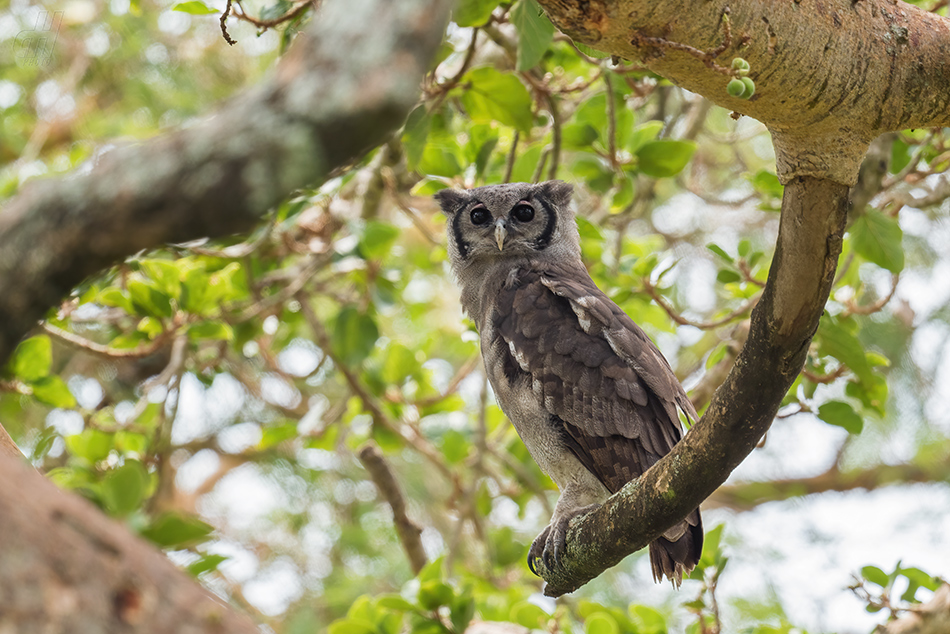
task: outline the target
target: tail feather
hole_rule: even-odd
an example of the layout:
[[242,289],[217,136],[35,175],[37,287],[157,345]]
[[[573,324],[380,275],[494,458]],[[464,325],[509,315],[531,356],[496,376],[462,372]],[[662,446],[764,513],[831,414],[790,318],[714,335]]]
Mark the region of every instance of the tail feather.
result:
[[691,572],[699,561],[702,552],[703,532],[701,520],[698,509],[692,512],[683,523],[687,525],[685,531],[679,539],[671,541],[661,536],[649,545],[649,551],[654,581],[659,582],[664,576],[672,582],[675,587],[679,587],[683,577]]

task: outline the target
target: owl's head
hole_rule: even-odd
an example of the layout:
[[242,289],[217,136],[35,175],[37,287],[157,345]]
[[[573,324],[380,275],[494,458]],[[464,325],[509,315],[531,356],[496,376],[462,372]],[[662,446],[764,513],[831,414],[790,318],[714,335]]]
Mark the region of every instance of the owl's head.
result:
[[470,190],[444,189],[434,195],[447,217],[447,231],[450,260],[457,270],[479,262],[517,259],[541,256],[577,260],[580,254],[578,229],[570,203],[573,186],[562,181],[549,181],[542,183],[513,183],[481,187]]

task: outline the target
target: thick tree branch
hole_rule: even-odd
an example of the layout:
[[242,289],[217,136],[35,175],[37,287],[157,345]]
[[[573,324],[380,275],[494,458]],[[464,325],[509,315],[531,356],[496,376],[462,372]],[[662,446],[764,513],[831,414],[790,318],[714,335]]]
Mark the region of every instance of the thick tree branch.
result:
[[765,503],[832,491],[849,491],[857,489],[872,490],[896,484],[950,481],[950,462],[935,462],[929,465],[904,464],[892,465],[883,464],[859,470],[841,471],[835,467],[815,476],[806,478],[794,478],[757,482],[745,482],[721,487],[707,499],[704,508],[725,507],[739,511],[747,511]]
[[393,128],[400,124],[419,96],[419,83],[442,37],[448,3],[444,0],[401,1],[354,0],[326,3],[309,33],[300,35],[271,80],[224,105],[215,115],[191,127],[140,144],[109,151],[84,175],[29,183],[0,213],[0,364],[41,316],[84,278],[140,250],[171,242],[228,235],[250,229],[269,209],[295,189],[321,183],[332,172],[383,141]]
[[[868,144],[881,133],[903,129],[950,125],[950,20],[896,0],[832,0],[825,2],[761,2],[757,0],[717,0],[713,2],[626,0],[539,0],[554,23],[575,40],[620,57],[640,60],[655,72],[717,104],[760,120],[770,128],[776,147],[778,173],[783,182],[800,175],[828,178],[840,183],[853,184]],[[725,77],[682,47],[703,51],[716,50],[724,41],[722,16],[729,8],[732,42],[716,59],[725,66],[737,55],[749,61],[757,92],[749,101],[728,96]]]
[[21,460],[0,456],[0,481],[17,485],[0,487],[0,533],[3,537],[0,553],[0,630],[22,632],[146,632],[150,634],[257,633],[255,625],[189,578],[156,549],[134,536],[123,526],[105,517],[98,508],[77,496],[63,492]]
[[776,250],[765,289],[752,314],[749,337],[725,382],[716,393],[705,415],[667,455],[637,480],[630,482],[600,508],[571,523],[564,566],[551,571],[538,562],[540,575],[548,582],[544,592],[552,597],[571,592],[651,541],[705,500],[750,452],[771,424],[783,397],[804,365],[808,348],[831,289],[848,211],[848,186],[830,181],[800,176],[786,186]]

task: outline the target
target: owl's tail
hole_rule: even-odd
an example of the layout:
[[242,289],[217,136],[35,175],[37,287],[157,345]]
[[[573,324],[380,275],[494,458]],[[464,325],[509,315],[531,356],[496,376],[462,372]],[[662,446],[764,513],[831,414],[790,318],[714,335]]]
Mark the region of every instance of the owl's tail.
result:
[[684,521],[670,529],[663,535],[649,545],[649,552],[654,580],[660,582],[664,576],[672,582],[675,587],[679,587],[684,575],[688,575],[699,561],[702,552],[703,536],[703,531],[701,519],[698,508],[688,515]]

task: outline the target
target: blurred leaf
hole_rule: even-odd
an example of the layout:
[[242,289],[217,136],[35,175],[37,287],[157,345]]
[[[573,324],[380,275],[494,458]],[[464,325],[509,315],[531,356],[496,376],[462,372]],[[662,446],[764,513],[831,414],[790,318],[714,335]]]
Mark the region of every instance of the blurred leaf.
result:
[[197,0],[190,0],[190,1],[178,3],[173,6],[171,10],[196,15],[208,15],[220,13],[218,11]]
[[372,351],[379,336],[378,328],[374,319],[369,315],[353,307],[348,306],[341,310],[334,322],[332,340],[337,354],[343,362],[349,365],[359,365]]
[[591,615],[585,619],[585,634],[621,634],[616,620],[612,616],[605,612],[598,612]]
[[191,325],[187,331],[188,337],[193,340],[214,340],[229,341],[233,339],[234,335],[233,331],[230,325],[224,322],[218,321],[204,321]]
[[432,580],[420,583],[418,598],[420,604],[424,609],[433,610],[452,601],[453,597],[453,592],[451,587],[441,581]]
[[889,585],[890,581],[888,575],[879,568],[874,566],[865,566],[861,568],[861,574],[864,579],[885,588]]
[[461,101],[472,120],[478,122],[496,121],[515,128],[523,132],[529,132],[532,126],[533,118],[531,110],[532,100],[526,88],[514,75],[502,73],[491,67],[480,67],[469,72],[463,79],[463,86],[468,88],[461,93]]
[[68,436],[64,438],[68,451],[73,455],[83,458],[91,463],[95,463],[106,458],[111,450],[113,441],[113,435],[94,429],[87,429],[79,434]]
[[172,310],[169,297],[150,284],[140,280],[131,280],[128,284],[128,288],[132,301],[134,307],[139,314],[155,316],[156,317],[170,317],[172,314]]
[[782,198],[784,193],[784,187],[780,182],[775,174],[765,170],[760,170],[747,178],[757,193],[776,198]]
[[30,387],[35,397],[42,402],[49,405],[60,408],[72,408],[76,406],[76,400],[66,384],[60,376],[53,375],[44,377],[31,383]]
[[211,572],[217,570],[218,566],[229,558],[223,555],[209,554],[203,554],[201,558],[187,566],[186,570],[192,577],[197,577],[206,572]]
[[543,629],[550,617],[546,612],[536,605],[525,601],[521,601],[514,604],[511,608],[509,619],[512,622],[530,629]]
[[405,124],[402,139],[403,145],[406,151],[407,165],[410,170],[416,170],[422,157],[429,131],[430,119],[424,105],[418,105],[409,115]]
[[644,145],[655,140],[663,128],[664,122],[653,120],[644,123],[634,128],[629,142],[628,147],[631,152],[635,152]]
[[851,434],[860,434],[863,428],[863,419],[856,413],[851,405],[845,402],[839,401],[829,401],[820,406],[818,412],[818,417],[825,422],[834,425],[844,428]]
[[15,377],[27,383],[33,382],[49,375],[52,363],[52,347],[49,337],[44,334],[26,339],[17,346],[14,352],[10,367]]
[[871,383],[873,379],[873,371],[866,357],[864,347],[855,336],[826,314],[821,319],[819,333],[819,354],[830,356],[839,360],[849,367],[859,378],[863,382]]
[[125,516],[137,509],[146,496],[150,477],[142,463],[136,460],[126,460],[123,465],[108,472],[102,482],[101,495],[106,506],[112,514],[119,516]]
[[460,0],[452,16],[453,21],[459,26],[463,27],[484,25],[490,17],[492,12],[499,4],[499,0]]
[[471,448],[471,444],[465,435],[455,429],[451,429],[443,433],[441,449],[446,460],[451,464],[455,465],[461,463],[467,456]]
[[867,209],[852,225],[849,229],[855,251],[869,261],[893,273],[898,273],[904,268],[904,254],[902,244],[902,230],[896,220],[874,209]]
[[266,21],[279,19],[289,11],[293,6],[293,4],[287,0],[279,0],[273,4],[263,8],[260,13],[260,19]]
[[366,258],[374,260],[383,258],[388,253],[400,232],[398,228],[390,224],[380,221],[372,220],[367,223],[360,240],[360,251]]
[[517,59],[516,70],[523,71],[530,69],[539,63],[553,41],[554,27],[544,12],[535,0],[519,0],[510,11],[509,18],[518,33]]
[[696,149],[696,143],[691,141],[671,140],[658,140],[645,143],[637,149],[635,153],[639,160],[638,166],[641,171],[650,176],[657,178],[674,176],[682,171],[692,157]]
[[177,512],[166,512],[141,532],[143,536],[163,548],[184,548],[194,546],[207,541],[214,529],[208,524],[195,517],[181,514]]

